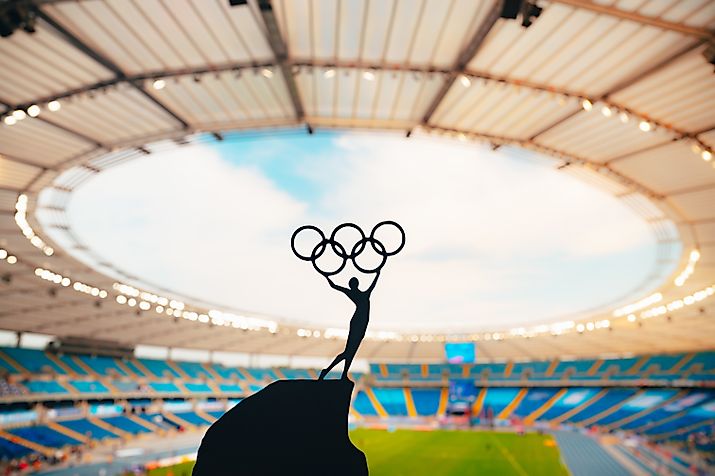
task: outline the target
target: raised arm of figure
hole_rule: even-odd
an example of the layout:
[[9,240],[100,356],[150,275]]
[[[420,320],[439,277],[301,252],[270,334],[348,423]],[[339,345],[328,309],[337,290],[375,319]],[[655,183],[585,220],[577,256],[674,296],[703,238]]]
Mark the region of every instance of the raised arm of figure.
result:
[[370,286],[366,291],[367,293],[371,293],[375,287],[379,278],[380,274],[380,271],[377,271],[373,282]]
[[326,278],[332,288],[342,292],[346,294],[348,294],[349,290],[350,289],[346,288],[340,286],[336,284],[331,280],[329,276],[326,276]]

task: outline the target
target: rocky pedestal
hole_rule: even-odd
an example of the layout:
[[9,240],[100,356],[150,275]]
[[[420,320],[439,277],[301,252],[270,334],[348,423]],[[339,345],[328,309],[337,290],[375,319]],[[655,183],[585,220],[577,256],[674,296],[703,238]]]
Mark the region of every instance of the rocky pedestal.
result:
[[242,401],[219,419],[209,428],[202,441],[193,473],[194,476],[232,476],[236,475],[257,476],[265,475],[358,476],[369,475],[365,455],[353,445],[348,436],[348,413],[354,383],[348,380],[280,380]]

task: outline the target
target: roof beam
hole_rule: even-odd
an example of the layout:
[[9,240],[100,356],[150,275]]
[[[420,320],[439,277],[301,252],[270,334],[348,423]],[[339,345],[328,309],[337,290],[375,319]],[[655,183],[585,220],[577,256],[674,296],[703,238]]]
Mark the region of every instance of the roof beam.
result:
[[589,0],[552,0],[553,3],[558,3],[577,8],[589,10],[596,13],[614,17],[619,19],[626,20],[641,24],[700,38],[707,40],[713,39],[713,32],[701,28],[693,27],[680,23],[672,22],[653,17],[642,15],[636,12],[623,10],[609,5],[599,4],[593,2]]
[[[61,24],[42,10],[38,8],[37,15],[40,18],[57,32],[68,42],[80,51],[107,69],[111,71],[119,78],[125,80],[127,77],[120,67],[90,47]],[[178,122],[179,122],[184,129],[189,129],[189,124],[175,112],[152,95],[145,90],[143,86],[136,82],[128,81],[128,83],[149,100]]]
[[499,18],[502,10],[503,0],[496,0],[466,47],[461,51],[455,64],[445,81],[442,87],[435,96],[422,117],[421,124],[428,125],[433,115],[448,93],[458,76],[464,72],[467,65],[476,55],[487,36]]
[[302,121],[305,116],[304,108],[293,75],[291,68],[287,61],[288,57],[288,52],[287,47],[281,35],[271,0],[258,0],[258,5],[265,28],[266,39],[274,55],[278,66],[282,74],[293,106],[296,119]]

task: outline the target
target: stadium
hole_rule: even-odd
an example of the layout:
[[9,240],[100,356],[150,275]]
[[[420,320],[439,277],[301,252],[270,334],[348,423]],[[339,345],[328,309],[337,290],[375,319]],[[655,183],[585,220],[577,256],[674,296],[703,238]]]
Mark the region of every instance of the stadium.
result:
[[[715,475],[715,27],[715,2],[703,0],[0,0],[0,468],[5,474],[190,476],[208,427],[279,383],[315,381],[350,342],[352,304],[333,289],[348,291],[353,276],[375,275],[368,327],[347,375],[354,384],[346,417],[350,442],[365,454],[371,475]],[[310,223],[327,236],[341,223],[359,223],[364,244],[295,244],[293,232]],[[313,423],[298,399],[272,411],[293,434],[307,433]],[[400,223],[403,243],[394,232],[375,238],[381,222]],[[361,249],[377,252],[378,266],[357,261]],[[344,382],[340,363],[325,378]],[[266,449],[279,461],[283,450],[277,442]],[[245,440],[257,429],[239,428]]]

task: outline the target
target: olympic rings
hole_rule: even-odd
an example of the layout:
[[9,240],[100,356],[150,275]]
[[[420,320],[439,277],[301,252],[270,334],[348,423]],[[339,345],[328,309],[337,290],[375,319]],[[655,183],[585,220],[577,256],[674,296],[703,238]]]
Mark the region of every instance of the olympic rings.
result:
[[[367,274],[379,272],[386,263],[388,257],[393,256],[400,252],[405,244],[405,231],[396,221],[383,221],[374,226],[368,238],[359,226],[352,223],[344,223],[339,225],[332,231],[330,238],[326,238],[322,230],[312,225],[305,225],[298,228],[291,237],[291,247],[293,252],[299,259],[312,262],[313,266],[321,275],[328,277],[340,273],[344,268],[348,261],[352,261],[356,269]],[[295,241],[298,234],[306,230],[311,230],[318,233],[320,240],[313,248],[310,256],[300,254],[295,247]],[[389,251],[385,246],[375,235],[379,228],[388,225],[396,227],[401,234],[401,242],[395,250]],[[338,232],[345,228],[353,228],[360,234],[360,238],[353,246],[349,254],[345,248],[336,238]],[[320,268],[317,261],[325,252],[328,247],[343,261],[334,271],[326,271]],[[381,256],[380,264],[373,268],[362,267],[356,260],[361,255],[368,243],[377,254]]]

